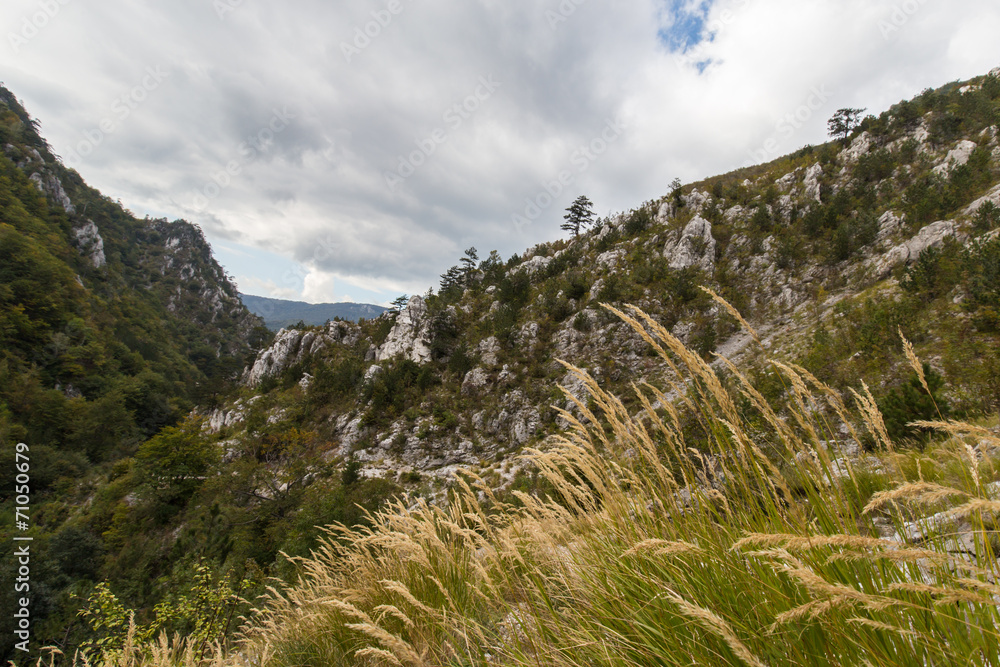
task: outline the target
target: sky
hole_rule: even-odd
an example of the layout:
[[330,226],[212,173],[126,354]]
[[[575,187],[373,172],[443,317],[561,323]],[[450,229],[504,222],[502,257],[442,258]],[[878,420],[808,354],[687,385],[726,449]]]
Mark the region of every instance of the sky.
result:
[[4,0],[0,9],[0,80],[21,99],[57,155],[95,187],[139,216],[183,218],[201,226],[222,263],[245,293],[313,302],[353,301],[386,304],[401,294],[425,293],[469,246],[506,257],[566,234],[559,228],[566,208],[581,193],[593,200],[598,216],[628,210],[666,194],[674,177],[688,183],[826,141],[826,121],[840,107],[862,107],[877,113],[930,87],[986,73],[1000,64],[1000,4],[993,0],[352,0]]

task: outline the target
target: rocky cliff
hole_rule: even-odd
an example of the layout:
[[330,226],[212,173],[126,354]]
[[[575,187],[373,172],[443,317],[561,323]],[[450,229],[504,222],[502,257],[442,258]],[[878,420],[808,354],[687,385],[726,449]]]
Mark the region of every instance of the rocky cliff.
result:
[[[991,206],[998,204],[1000,163],[995,111],[973,112],[974,102],[996,110],[1000,81],[990,74],[962,85],[954,84],[866,119],[847,142],[807,148],[780,160],[685,186],[677,193],[605,220],[577,238],[540,245],[507,262],[487,260],[457,288],[451,284],[429,299],[414,297],[399,314],[355,331],[347,342],[324,331],[284,331],[246,373],[251,386],[293,367],[312,378],[318,367],[354,354],[359,367],[358,381],[322,428],[337,445],[336,453],[363,461],[369,475],[396,475],[408,469],[431,473],[454,464],[478,466],[488,471],[506,470],[513,454],[565,425],[550,408],[554,404],[580,414],[576,405],[557,396],[554,386],[562,381],[576,397],[584,394],[557,360],[564,359],[587,368],[601,383],[624,390],[627,383],[661,378],[664,371],[649,354],[649,346],[600,305],[634,303],[650,313],[685,343],[712,359],[718,353],[762,374],[766,350],[806,361],[827,353],[820,374],[828,380],[847,371],[878,372],[875,385],[888,388],[902,376],[896,330],[901,327],[923,344],[953,334],[937,325],[960,311],[964,287],[955,283],[951,298],[929,309],[913,302],[900,285],[923,257],[968,254],[997,224]],[[371,385],[391,376],[403,363],[421,367],[430,387],[390,409],[373,408]],[[700,284],[719,292],[758,329],[763,347],[701,290]],[[972,408],[974,386],[986,387],[979,375],[953,394]],[[863,333],[876,349],[845,351]],[[989,339],[979,331],[975,350],[985,350]],[[308,383],[291,390],[310,395]],[[952,111],[964,103],[967,115]]]

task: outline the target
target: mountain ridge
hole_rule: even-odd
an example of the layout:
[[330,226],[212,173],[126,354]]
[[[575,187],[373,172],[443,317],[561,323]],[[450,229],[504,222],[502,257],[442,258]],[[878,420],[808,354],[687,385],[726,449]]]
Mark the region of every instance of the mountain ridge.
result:
[[314,304],[305,302],[252,295],[240,293],[240,298],[250,311],[264,320],[265,325],[274,332],[301,322],[308,326],[319,326],[335,319],[355,321],[359,319],[374,319],[387,312],[388,308],[372,304],[364,304],[352,302],[324,303]]
[[[678,415],[675,426],[702,457],[701,417],[684,404],[685,388],[701,385],[676,373],[674,360],[607,308],[642,307],[665,339],[689,347],[685,364],[720,367],[720,387],[737,388],[736,371],[765,402],[797,396],[775,371],[775,357],[808,369],[841,402],[853,401],[851,390],[864,380],[869,399],[885,413],[885,431],[904,448],[928,446],[928,436],[908,423],[947,416],[990,415],[1000,406],[1000,241],[995,240],[1000,223],[1000,78],[991,74],[933,89],[864,120],[844,141],[806,147],[778,160],[680,186],[662,197],[606,219],[579,236],[543,243],[507,260],[496,255],[449,269],[437,293],[413,297],[400,312],[379,318],[284,330],[249,359],[239,385],[221,385],[175,426],[154,423],[156,435],[82,481],[63,481],[58,498],[72,519],[54,518],[45,535],[60,546],[52,581],[78,586],[96,614],[108,590],[148,628],[155,626],[155,604],[203,582],[251,582],[262,593],[266,576],[296,579],[295,565],[278,554],[306,558],[320,543],[316,525],[372,526],[373,512],[405,490],[413,507],[446,505],[460,490],[456,472],[475,473],[492,513],[552,494],[551,479],[532,467],[523,453],[548,448],[576,424],[600,424],[593,410],[594,386],[622,397],[621,413],[638,414],[647,409],[629,388],[647,383],[659,393],[651,411],[658,419]],[[212,293],[184,270],[170,285],[141,284],[163,304],[212,321]],[[84,285],[101,262],[93,233],[73,234],[65,209],[59,217],[62,254],[80,267]],[[127,247],[96,219],[106,264],[127,264]],[[75,567],[69,543],[97,544],[102,555],[84,571]],[[130,242],[170,238],[166,222],[141,225]],[[764,423],[752,399],[734,404],[753,429]],[[78,622],[66,647],[104,635]],[[167,266],[170,255],[155,245],[138,266]],[[686,510],[708,508],[710,499],[692,483]],[[786,465],[778,438],[763,445],[776,468]],[[908,355],[913,350],[930,361],[922,376],[915,376]],[[71,199],[79,190],[70,175],[55,172]],[[859,440],[849,468],[881,434]],[[76,610],[64,599],[51,616],[66,619]],[[197,617],[184,617],[161,627],[194,628]],[[863,432],[864,424],[847,422],[838,433]],[[50,184],[50,209],[60,205],[59,190]],[[705,479],[720,459],[703,458]],[[933,402],[912,390],[919,378]]]

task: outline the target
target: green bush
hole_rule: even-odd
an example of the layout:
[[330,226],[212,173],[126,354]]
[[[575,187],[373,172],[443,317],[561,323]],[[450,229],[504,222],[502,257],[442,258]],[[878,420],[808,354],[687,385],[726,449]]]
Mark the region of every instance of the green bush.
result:
[[987,241],[976,241],[965,252],[962,263],[963,277],[963,285],[967,291],[968,297],[963,304],[964,309],[973,315],[973,321],[980,330],[993,332],[1000,331],[1000,238],[995,237]]
[[986,201],[977,211],[974,218],[974,228],[977,232],[984,233],[992,230],[1000,224],[1000,207],[996,206],[992,201]]
[[624,227],[624,232],[626,236],[633,237],[638,235],[643,231],[647,229],[652,222],[653,218],[652,212],[647,207],[642,207],[631,212],[626,221]]
[[926,363],[922,367],[929,393],[915,372],[908,382],[887,392],[878,402],[889,437],[895,442],[926,442],[929,431],[909,425],[915,421],[934,421],[947,419],[950,413],[950,407],[941,393],[944,386],[944,379]]

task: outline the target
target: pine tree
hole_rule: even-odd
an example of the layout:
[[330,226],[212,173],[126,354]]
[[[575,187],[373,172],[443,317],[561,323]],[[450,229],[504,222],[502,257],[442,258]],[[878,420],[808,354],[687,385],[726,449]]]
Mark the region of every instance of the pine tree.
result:
[[593,203],[585,196],[581,194],[573,203],[570,207],[566,209],[567,213],[564,217],[565,222],[561,225],[561,229],[571,232],[574,237],[579,235],[580,231],[587,228],[592,224],[594,216],[593,211]]
[[441,275],[440,291],[442,294],[456,288],[459,288],[462,284],[464,275],[461,269],[457,266],[451,266],[446,273]]
[[460,260],[464,277],[465,285],[468,286],[472,283],[472,278],[477,268],[478,258],[478,254],[475,247],[471,247],[465,251],[464,255]]
[[861,123],[861,115],[867,110],[863,108],[844,108],[836,111],[834,115],[828,122],[828,129],[830,136],[838,139],[843,142],[846,142],[850,135]]
[[407,306],[409,298],[407,294],[403,294],[392,301],[390,311],[397,314],[405,307]]

